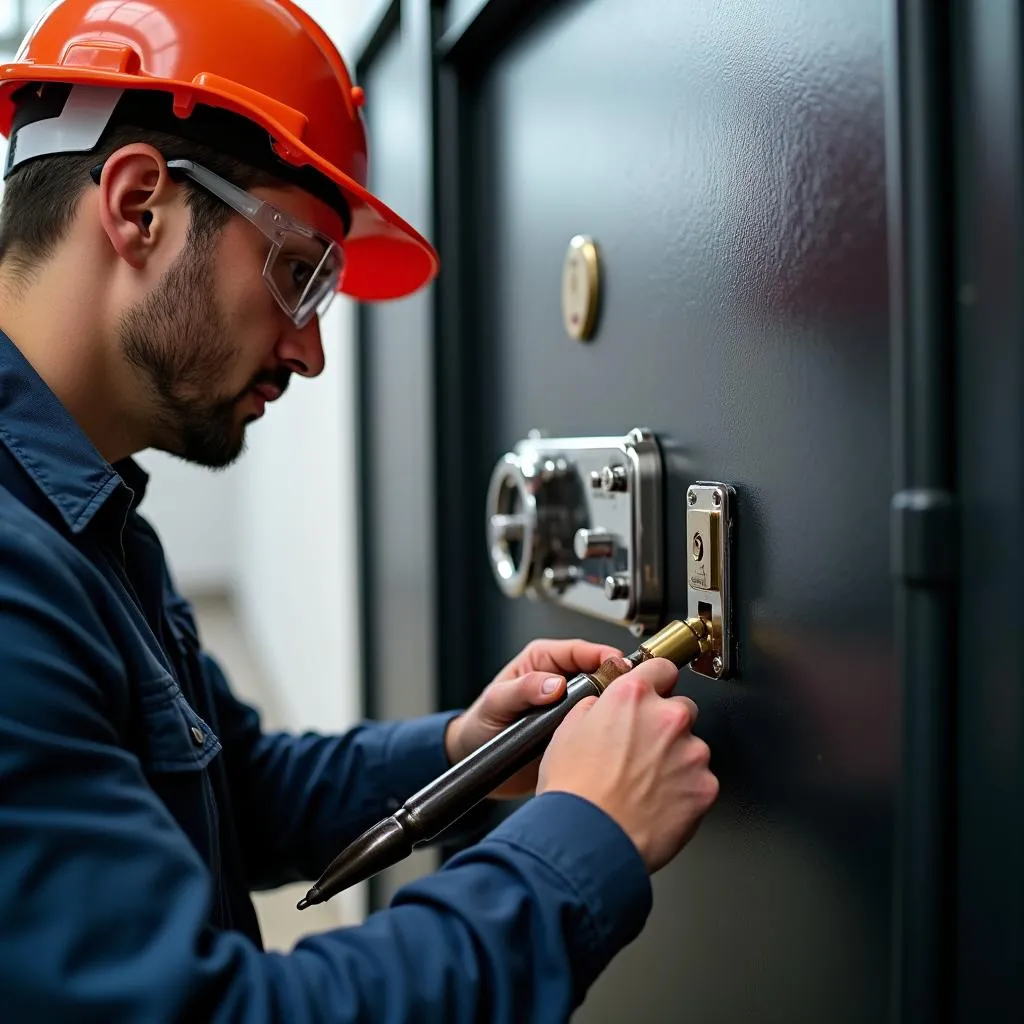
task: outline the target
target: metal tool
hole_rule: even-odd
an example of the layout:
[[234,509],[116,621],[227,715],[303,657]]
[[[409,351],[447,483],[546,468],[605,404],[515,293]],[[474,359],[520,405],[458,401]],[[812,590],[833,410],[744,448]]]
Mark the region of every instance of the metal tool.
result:
[[699,617],[672,622],[624,659],[609,659],[592,674],[581,673],[569,681],[566,694],[557,704],[529,713],[409,798],[394,814],[373,825],[340,853],[298,904],[300,910],[326,901],[343,890],[374,875],[410,855],[414,848],[435,838],[508,779],[540,755],[559,725],[578,702],[588,696],[599,697],[613,680],[651,658],[666,658],[681,667],[711,652],[711,631],[704,619]]

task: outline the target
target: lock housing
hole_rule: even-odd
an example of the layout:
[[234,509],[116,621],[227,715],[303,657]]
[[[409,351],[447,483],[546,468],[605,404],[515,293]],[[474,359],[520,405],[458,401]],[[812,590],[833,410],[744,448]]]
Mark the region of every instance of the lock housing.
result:
[[663,610],[663,463],[658,441],[650,430],[638,428],[621,437],[547,438],[534,431],[499,461],[492,474],[487,499],[487,541],[495,580],[507,596],[543,599],[604,620],[627,626],[636,636],[659,626]]

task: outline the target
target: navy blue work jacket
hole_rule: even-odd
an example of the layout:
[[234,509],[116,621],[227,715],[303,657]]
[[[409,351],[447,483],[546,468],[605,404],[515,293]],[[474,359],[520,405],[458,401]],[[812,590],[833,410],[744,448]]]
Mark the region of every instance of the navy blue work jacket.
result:
[[361,725],[338,737],[263,733],[257,712],[233,697],[221,669],[202,649],[190,608],[172,586],[158,536],[138,511],[147,477],[133,462],[108,465],[10,339],[0,334],[0,1019],[6,1022],[272,1022],[541,1022],[566,1020],[613,955],[638,934],[650,909],[651,888],[635,847],[614,822],[592,804],[567,794],[546,794],[529,802],[439,871],[408,886],[362,925],[307,937],[288,955],[264,951],[249,892],[316,876],[346,842],[448,766],[442,741],[448,714],[399,723]]

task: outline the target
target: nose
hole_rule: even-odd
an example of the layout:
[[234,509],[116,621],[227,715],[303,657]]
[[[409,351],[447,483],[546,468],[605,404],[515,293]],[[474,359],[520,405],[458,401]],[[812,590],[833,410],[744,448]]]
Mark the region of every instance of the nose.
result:
[[325,365],[325,356],[323,348],[318,317],[314,317],[310,323],[300,330],[289,324],[289,328],[282,336],[277,348],[277,356],[291,371],[305,377],[315,378],[323,372]]

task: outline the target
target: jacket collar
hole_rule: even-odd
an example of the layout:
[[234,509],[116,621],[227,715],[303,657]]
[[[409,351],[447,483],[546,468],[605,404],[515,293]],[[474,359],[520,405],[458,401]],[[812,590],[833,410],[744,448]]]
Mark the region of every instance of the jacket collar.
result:
[[77,534],[85,530],[112,498],[126,513],[142,502],[149,476],[132,460],[127,459],[113,466],[104,459],[77,423],[13,342],[0,331],[0,440],[34,483],[56,508],[72,533]]

